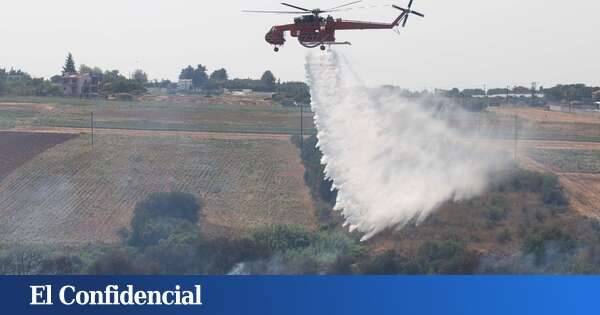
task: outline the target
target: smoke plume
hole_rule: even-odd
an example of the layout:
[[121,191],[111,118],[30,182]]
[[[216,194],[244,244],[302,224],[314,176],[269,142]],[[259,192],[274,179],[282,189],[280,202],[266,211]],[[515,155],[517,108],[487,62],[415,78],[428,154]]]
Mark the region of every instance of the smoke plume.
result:
[[312,106],[318,131],[318,145],[323,154],[322,162],[326,167],[326,177],[332,179],[335,187],[339,190],[335,210],[341,211],[351,231],[356,230],[364,234],[363,241],[388,228],[401,228],[409,223],[420,223],[445,202],[469,199],[483,192],[498,162],[459,131],[450,127],[448,121],[439,117],[438,111],[401,97],[389,89],[365,87],[357,76],[340,55],[334,52],[311,54],[307,57],[306,69],[312,97]]

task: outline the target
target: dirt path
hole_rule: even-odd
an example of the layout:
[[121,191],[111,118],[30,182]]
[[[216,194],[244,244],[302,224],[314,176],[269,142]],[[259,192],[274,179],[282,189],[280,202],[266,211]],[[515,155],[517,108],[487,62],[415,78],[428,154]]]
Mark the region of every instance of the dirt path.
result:
[[[108,129],[102,128],[100,129],[95,129],[94,133],[98,135],[121,135],[147,137],[187,137],[197,139],[232,140],[285,140],[290,138],[290,134],[244,133],[210,132],[190,131],[170,131],[148,130],[116,129]],[[11,132],[34,133],[40,133],[51,134],[55,133],[62,134],[90,134],[90,128],[74,128],[52,127],[17,127],[19,128],[8,129],[4,131]]]

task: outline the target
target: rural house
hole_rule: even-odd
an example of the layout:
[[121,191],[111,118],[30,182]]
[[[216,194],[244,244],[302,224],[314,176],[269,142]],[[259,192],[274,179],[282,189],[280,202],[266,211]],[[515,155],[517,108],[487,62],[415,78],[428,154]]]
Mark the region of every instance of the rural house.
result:
[[87,73],[83,74],[67,74],[63,76],[63,93],[65,96],[78,97],[87,97],[99,94],[98,93],[98,88],[99,84],[98,79]]

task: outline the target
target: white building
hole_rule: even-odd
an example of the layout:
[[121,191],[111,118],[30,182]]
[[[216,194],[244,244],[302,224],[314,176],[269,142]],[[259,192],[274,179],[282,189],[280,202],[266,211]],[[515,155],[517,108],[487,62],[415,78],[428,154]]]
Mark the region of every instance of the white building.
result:
[[177,84],[177,90],[180,91],[187,91],[191,90],[193,86],[192,81],[192,79],[179,79],[178,83]]

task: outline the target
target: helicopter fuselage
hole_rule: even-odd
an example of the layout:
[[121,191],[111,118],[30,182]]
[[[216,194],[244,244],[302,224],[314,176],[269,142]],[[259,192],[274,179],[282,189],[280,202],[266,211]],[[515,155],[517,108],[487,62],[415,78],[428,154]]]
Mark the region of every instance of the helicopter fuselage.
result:
[[284,45],[285,41],[285,33],[289,32],[291,36],[297,38],[300,44],[305,47],[312,48],[319,46],[323,49],[324,45],[343,44],[350,44],[347,42],[340,43],[336,41],[335,34],[337,30],[353,30],[376,29],[391,29],[398,25],[402,15],[390,24],[386,23],[380,23],[356,21],[350,21],[339,19],[335,19],[330,16],[326,18],[314,15],[306,15],[295,19],[293,24],[289,24],[274,26],[265,36],[265,40],[276,47]]

